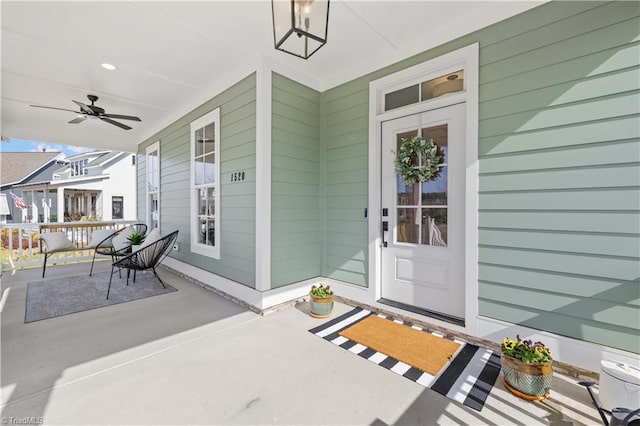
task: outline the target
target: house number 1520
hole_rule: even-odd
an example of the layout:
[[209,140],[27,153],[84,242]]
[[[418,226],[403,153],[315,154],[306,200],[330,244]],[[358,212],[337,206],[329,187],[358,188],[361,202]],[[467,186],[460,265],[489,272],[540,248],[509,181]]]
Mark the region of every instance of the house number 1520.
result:
[[243,171],[239,171],[241,172],[232,172],[230,175],[230,182],[237,182],[244,181],[245,179],[245,172]]

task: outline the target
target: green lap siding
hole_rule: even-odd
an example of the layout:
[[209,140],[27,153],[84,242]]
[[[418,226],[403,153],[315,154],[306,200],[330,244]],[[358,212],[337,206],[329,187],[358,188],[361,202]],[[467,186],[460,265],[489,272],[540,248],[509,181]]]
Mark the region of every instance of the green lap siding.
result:
[[[609,4],[584,3],[585,10],[552,22],[541,21],[536,29],[494,43],[481,51],[480,119],[479,310],[482,315],[635,352],[639,352],[640,304],[640,129],[639,4],[634,2],[614,2]],[[566,4],[550,4],[538,9],[563,10]]]
[[323,169],[325,216],[324,275],[359,285],[368,285],[367,228],[362,212],[367,203],[368,161],[368,82],[475,42],[480,43],[479,166],[479,311],[481,315],[635,352],[640,349],[640,179],[640,4],[636,2],[551,2],[323,93],[324,126]]
[[272,77],[272,149],[271,166],[272,180],[271,197],[272,215],[271,287],[275,288],[307,279],[318,277],[321,273],[322,254],[321,248],[320,159],[320,93],[273,72]]
[[[171,257],[250,287],[255,287],[255,220],[256,114],[256,77],[252,74],[178,120],[141,144],[138,149],[139,217],[145,217],[146,201],[146,165],[144,155],[147,146],[160,139],[161,183],[160,206],[161,228],[163,233],[178,229],[180,246],[179,252],[170,252]],[[189,220],[190,192],[190,123],[220,106],[221,163],[220,214],[222,223],[221,234],[221,260],[214,259],[190,252],[190,224]],[[240,183],[230,183],[230,173],[244,170],[247,180]]]

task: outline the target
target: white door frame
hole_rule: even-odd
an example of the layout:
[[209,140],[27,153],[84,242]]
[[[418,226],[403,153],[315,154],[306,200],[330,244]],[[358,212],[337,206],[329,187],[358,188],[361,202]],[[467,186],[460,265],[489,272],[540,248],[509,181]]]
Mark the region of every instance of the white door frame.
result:
[[[450,105],[456,103],[465,102],[466,112],[465,240],[465,327],[460,327],[433,319],[428,319],[432,322],[473,335],[477,334],[478,300],[478,116],[479,58],[479,44],[476,43],[371,82],[369,88],[369,201],[368,205],[369,227],[369,285],[367,291],[368,303],[373,306],[384,306],[377,303],[381,295],[381,198],[380,194],[381,182],[380,166],[381,162],[381,122]],[[416,104],[386,112],[382,110],[384,94],[402,85],[437,77],[460,69],[464,69],[464,91],[450,94]]]

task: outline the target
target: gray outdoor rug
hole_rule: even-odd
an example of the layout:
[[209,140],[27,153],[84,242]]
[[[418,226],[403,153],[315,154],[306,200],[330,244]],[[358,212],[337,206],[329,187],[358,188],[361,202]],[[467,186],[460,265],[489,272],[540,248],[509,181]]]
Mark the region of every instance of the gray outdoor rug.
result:
[[110,272],[97,273],[90,277],[86,275],[30,282],[27,289],[25,323],[31,322],[112,305],[177,291],[176,289],[165,282],[166,290],[151,271],[138,272],[135,284],[133,280],[133,271],[128,286],[126,284],[126,271],[123,271],[120,279],[118,273],[114,273],[109,300],[106,297],[110,276]]

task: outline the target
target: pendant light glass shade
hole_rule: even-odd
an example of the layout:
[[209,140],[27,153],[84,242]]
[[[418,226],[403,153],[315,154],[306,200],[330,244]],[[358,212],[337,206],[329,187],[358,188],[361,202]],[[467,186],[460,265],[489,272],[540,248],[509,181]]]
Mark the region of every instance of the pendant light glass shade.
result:
[[329,0],[272,0],[272,11],[275,48],[285,52],[304,59],[308,58],[326,43],[327,36],[329,9]]

